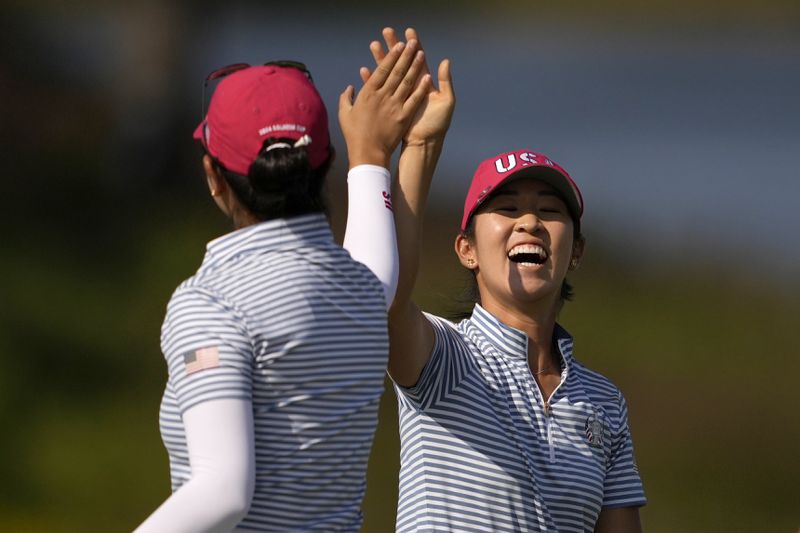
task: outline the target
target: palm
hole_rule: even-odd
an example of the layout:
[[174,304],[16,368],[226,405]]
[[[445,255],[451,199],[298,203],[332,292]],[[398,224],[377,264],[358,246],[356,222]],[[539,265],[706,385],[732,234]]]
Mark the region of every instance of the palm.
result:
[[453,110],[453,99],[445,92],[434,89],[428,93],[427,98],[420,107],[412,121],[410,126],[404,137],[405,143],[410,143],[428,140],[434,138],[443,136],[449,125]]

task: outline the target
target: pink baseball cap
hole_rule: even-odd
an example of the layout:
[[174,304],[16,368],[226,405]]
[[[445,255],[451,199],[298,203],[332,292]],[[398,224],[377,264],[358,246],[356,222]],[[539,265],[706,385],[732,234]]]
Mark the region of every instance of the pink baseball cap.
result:
[[293,139],[297,141],[304,137],[311,167],[316,168],[323,164],[330,154],[330,145],[327,114],[323,101],[304,70],[289,66],[265,65],[248,67],[236,71],[222,79],[214,92],[207,115],[194,131],[193,137],[201,142],[210,155],[217,159],[225,168],[235,173],[246,176],[252,163],[257,157],[266,139],[272,137]]
[[478,208],[498,187],[512,178],[531,177],[549,184],[559,193],[566,204],[575,224],[579,228],[584,206],[581,194],[576,184],[562,167],[544,155],[527,150],[519,150],[501,154],[483,161],[474,174],[466,197],[460,230],[465,231],[471,217]]

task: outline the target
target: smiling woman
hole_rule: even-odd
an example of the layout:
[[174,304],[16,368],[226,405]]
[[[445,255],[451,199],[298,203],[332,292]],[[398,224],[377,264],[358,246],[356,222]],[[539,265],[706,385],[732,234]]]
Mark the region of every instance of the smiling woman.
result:
[[[564,299],[567,272],[578,267],[586,243],[579,230],[583,201],[578,188],[564,169],[542,154],[525,150],[502,154],[484,161],[477,169],[465,201],[461,232],[455,237],[455,250],[462,265],[474,274],[480,300],[469,318],[457,324],[418,311],[403,293],[398,293],[390,319],[390,371],[396,385],[400,406],[402,461],[398,531],[418,531],[422,523],[437,522],[437,530],[454,531],[472,523],[476,530],[509,531],[640,532],[638,509],[645,501],[632,450],[625,402],[619,390],[607,379],[583,366],[572,354],[572,337],[556,321]],[[407,183],[421,178],[400,172],[400,190],[416,190]],[[397,217],[398,230],[416,222]],[[420,497],[435,504],[419,507],[414,503]],[[408,242],[399,239],[401,261]],[[421,199],[406,197],[407,204],[418,205]]]
[[[444,531],[640,533],[638,508],[646,502],[633,454],[625,400],[617,387],[604,377],[584,367],[573,355],[573,339],[556,321],[564,299],[567,272],[577,268],[585,246],[580,230],[583,202],[580,191],[564,169],[544,155],[527,150],[508,152],[486,160],[477,167],[466,198],[460,231],[455,240],[455,251],[462,265],[474,274],[480,298],[469,318],[456,323],[422,312],[410,299],[418,267],[423,214],[429,187],[455,104],[448,64],[439,65],[439,91],[433,90],[404,137],[394,201],[401,276],[389,316],[390,351],[389,372],[396,389],[400,413],[401,461],[397,532]],[[393,30],[387,28],[383,34],[389,48],[398,40]],[[370,45],[377,62],[384,57],[380,43]],[[417,39],[416,31],[408,29],[405,37]]]
[[[485,282],[493,277],[477,275],[477,260],[473,255],[479,253],[475,248],[476,221],[485,219],[484,214],[496,215],[489,217],[497,231],[502,231],[503,221],[509,223],[518,218],[523,218],[514,230],[517,235],[512,247],[506,251],[508,259],[522,267],[554,265],[554,261],[547,262],[559,247],[543,242],[539,236],[524,237],[526,226],[543,224],[553,229],[546,234],[559,237],[556,244],[562,245],[566,240],[564,225],[568,224],[572,229],[571,235],[572,247],[568,261],[569,269],[574,270],[578,265],[583,252],[585,241],[580,231],[580,219],[583,209],[583,201],[579,190],[566,172],[547,157],[526,151],[505,154],[486,161],[478,168],[466,198],[461,232],[456,241],[456,251],[463,265],[473,272],[476,283]],[[572,296],[572,289],[564,276],[559,289],[561,303]],[[477,290],[475,303],[480,303],[481,290]]]

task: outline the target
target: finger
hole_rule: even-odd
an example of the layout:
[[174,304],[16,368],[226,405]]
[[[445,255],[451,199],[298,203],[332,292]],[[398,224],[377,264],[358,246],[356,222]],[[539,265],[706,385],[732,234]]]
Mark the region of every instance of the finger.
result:
[[403,105],[403,114],[406,116],[413,116],[419,107],[426,98],[430,88],[431,80],[430,74],[424,74],[421,78],[420,82],[411,94],[405,101]]
[[[386,51],[384,49],[382,44],[378,41],[372,41],[369,46],[370,50],[375,61],[376,65],[380,63],[386,55]],[[388,47],[389,51],[397,43],[395,42],[394,44]]]
[[390,50],[377,66],[365,86],[369,86],[376,90],[382,87],[386,82],[406,47],[404,43],[400,42],[393,46]]
[[363,83],[366,83],[370,77],[372,73],[371,72],[367,67],[361,67],[359,71],[359,74],[361,78]]
[[[391,70],[390,74],[383,85],[385,90],[392,94],[397,90],[397,88],[404,79],[407,72],[413,64],[416,53],[416,40],[406,44],[405,48],[402,52]],[[383,65],[386,60],[380,64]],[[386,59],[390,57],[388,55]]]
[[386,43],[387,48],[391,48],[400,40],[395,30],[391,27],[387,27],[382,30],[382,34]]
[[[409,27],[405,31],[406,40],[407,42],[411,39],[416,40],[417,42],[418,49],[424,50],[423,46],[417,32],[414,28]],[[430,73],[430,70],[427,62],[427,58],[426,56],[425,61],[423,66],[424,68],[423,72]]]
[[425,56],[424,52],[420,50],[415,55],[412,64],[399,85],[395,91],[394,95],[398,98],[404,101],[408,96],[421,82],[422,69],[425,61]]
[[416,41],[417,41],[418,45],[420,49],[423,49],[423,46],[417,32],[414,28],[413,28],[408,27],[405,31],[406,41],[408,41],[412,39]]

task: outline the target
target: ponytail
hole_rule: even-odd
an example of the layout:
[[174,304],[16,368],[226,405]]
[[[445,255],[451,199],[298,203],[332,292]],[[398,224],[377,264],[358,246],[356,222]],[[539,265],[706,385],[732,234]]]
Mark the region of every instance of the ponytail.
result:
[[291,217],[314,212],[327,212],[327,207],[322,192],[322,186],[332,159],[332,153],[323,164],[315,169],[311,168],[306,147],[302,145],[295,147],[296,141],[288,138],[269,138],[265,142],[255,161],[251,165],[246,176],[242,176],[221,168],[224,177],[242,204],[260,220]]

